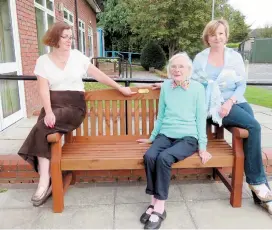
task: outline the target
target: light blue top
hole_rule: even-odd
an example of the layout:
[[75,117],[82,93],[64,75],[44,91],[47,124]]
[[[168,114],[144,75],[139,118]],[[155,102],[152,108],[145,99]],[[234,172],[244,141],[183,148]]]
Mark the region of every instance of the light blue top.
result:
[[207,141],[206,130],[206,119],[205,96],[205,92],[204,88],[201,83],[194,81],[190,81],[189,89],[185,90],[179,86],[175,88],[172,88],[172,80],[168,79],[169,80],[165,80],[161,88],[160,96],[159,101],[159,109],[157,119],[154,128],[149,139],[153,142],[158,134],[163,134],[170,138],[182,138],[186,136],[190,136],[195,137],[198,141],[200,150],[206,150]]
[[209,63],[208,62],[205,70],[207,74],[211,77],[211,79],[215,81],[218,77],[223,68],[223,65],[222,67],[218,67],[213,65]]
[[[197,54],[193,62],[194,72],[200,71],[204,71],[207,75],[211,74],[210,79],[215,80],[218,78],[222,78],[221,82],[225,81],[225,84],[219,85],[222,96],[225,102],[228,99],[233,96],[237,99],[237,103],[241,103],[246,102],[244,95],[246,88],[246,75],[244,63],[241,55],[237,52],[230,48],[225,47],[224,54],[224,65],[216,79],[214,79],[219,70],[212,67],[208,62],[208,58],[210,51],[210,47]],[[236,74],[234,78],[233,75],[229,74],[231,72]],[[224,75],[223,77],[220,75]]]

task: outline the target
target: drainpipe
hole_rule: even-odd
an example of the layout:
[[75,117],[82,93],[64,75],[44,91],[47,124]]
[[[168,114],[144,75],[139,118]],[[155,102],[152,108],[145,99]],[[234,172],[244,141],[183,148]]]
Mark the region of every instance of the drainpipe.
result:
[[75,7],[75,17],[76,21],[75,19],[76,23],[75,28],[77,36],[77,43],[76,47],[79,51],[79,36],[78,21],[78,9],[77,0],[74,1]]

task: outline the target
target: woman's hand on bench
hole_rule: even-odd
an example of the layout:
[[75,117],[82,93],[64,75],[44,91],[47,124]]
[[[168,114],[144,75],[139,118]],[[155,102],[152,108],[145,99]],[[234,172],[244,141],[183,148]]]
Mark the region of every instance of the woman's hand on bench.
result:
[[138,92],[135,92],[131,91],[130,87],[120,87],[119,90],[124,96],[131,96],[137,93]]
[[151,85],[153,90],[160,89],[161,89],[161,87],[163,83],[155,83]]
[[199,155],[203,164],[207,163],[212,157],[212,156],[209,152],[205,151],[199,151]]
[[153,142],[149,139],[140,139],[136,140],[139,144],[150,144]]

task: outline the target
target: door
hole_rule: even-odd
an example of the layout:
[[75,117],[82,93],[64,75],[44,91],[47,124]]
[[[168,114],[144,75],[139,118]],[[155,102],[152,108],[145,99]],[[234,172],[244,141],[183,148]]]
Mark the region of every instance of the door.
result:
[[[20,47],[19,37],[18,33],[17,16],[15,0],[0,0],[0,74],[13,75],[22,74],[21,68]],[[6,128],[20,119],[24,116],[25,107],[24,102],[24,88],[23,81],[5,80],[0,80],[0,131]]]

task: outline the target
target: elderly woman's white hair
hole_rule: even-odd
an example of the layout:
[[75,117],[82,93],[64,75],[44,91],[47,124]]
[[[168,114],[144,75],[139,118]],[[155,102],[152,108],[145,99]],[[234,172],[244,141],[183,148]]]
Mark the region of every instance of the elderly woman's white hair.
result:
[[169,61],[167,67],[167,74],[168,78],[172,78],[170,70],[171,64],[173,60],[179,57],[184,57],[187,61],[188,67],[190,70],[189,78],[191,77],[193,69],[193,65],[192,61],[186,52],[182,52],[178,53],[172,56]]

